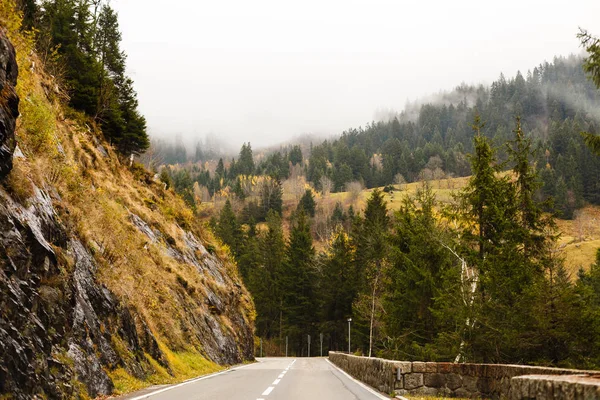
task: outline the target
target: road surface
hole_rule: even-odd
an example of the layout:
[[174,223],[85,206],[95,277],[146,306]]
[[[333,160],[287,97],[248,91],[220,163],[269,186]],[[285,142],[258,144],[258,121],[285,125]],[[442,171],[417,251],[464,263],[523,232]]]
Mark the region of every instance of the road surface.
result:
[[179,399],[204,400],[342,400],[374,400],[389,399],[356,381],[334,366],[326,358],[259,358],[257,363],[234,368],[226,371],[177,385],[162,387],[149,392],[135,394],[122,398],[130,400],[156,400]]

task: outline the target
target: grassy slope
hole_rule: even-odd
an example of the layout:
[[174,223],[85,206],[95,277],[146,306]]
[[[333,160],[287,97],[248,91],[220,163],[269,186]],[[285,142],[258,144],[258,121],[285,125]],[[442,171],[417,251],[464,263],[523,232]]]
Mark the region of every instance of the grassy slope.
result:
[[[587,269],[594,262],[597,250],[600,246],[600,206],[588,206],[579,211],[578,217],[573,220],[557,220],[558,229],[561,234],[558,245],[565,259],[565,263],[570,274],[575,277],[579,268]],[[341,202],[347,209],[351,204],[357,210],[362,210],[373,189],[367,189],[362,191],[358,197],[353,199],[351,194],[347,192],[332,193],[325,197],[320,194],[316,195],[317,204],[321,207],[326,207],[332,211],[336,202]],[[445,179],[431,181],[430,183],[437,200],[442,203],[450,203],[452,199],[452,194],[466,186],[469,177]],[[399,210],[402,204],[402,200],[408,196],[414,196],[417,190],[422,185],[421,181],[402,185],[401,190],[397,190],[392,193],[385,193],[385,199],[391,211]],[[284,191],[283,199],[284,205],[284,216],[289,217],[299,201],[293,194]],[[203,210],[206,216],[215,212],[215,206],[211,203],[203,204]],[[314,246],[318,249],[322,249],[326,243],[317,242]]]
[[[597,249],[600,248],[600,225],[596,222],[600,221],[600,206],[588,206],[579,211],[579,217],[573,220],[557,220],[558,228],[561,234],[558,245],[563,254],[568,271],[574,278],[579,268],[587,269],[594,262]],[[325,197],[321,194],[316,194],[317,205],[333,210],[336,202],[341,202],[347,209],[351,204],[357,210],[363,209],[373,189],[362,190],[358,197],[353,199],[351,194],[347,192],[332,193]],[[435,180],[430,182],[437,200],[442,203],[450,203],[453,199],[452,194],[464,187],[468,182],[468,177]],[[414,196],[417,190],[422,185],[421,181],[402,185],[401,190],[397,190],[392,193],[385,193],[385,199],[391,211],[399,210],[405,197]],[[284,216],[288,218],[296,207],[298,200],[295,195],[285,191],[286,186],[284,184]],[[220,209],[212,203],[204,203],[203,208],[203,213],[208,216]],[[320,249],[325,247],[325,242],[315,242],[315,248]]]
[[[588,269],[595,260],[597,250],[600,246],[600,206],[589,205],[579,211],[574,220],[556,220],[558,229],[561,234],[558,245],[565,259],[565,264],[569,273],[574,278],[580,268]],[[469,177],[446,179],[431,182],[432,188],[437,200],[442,203],[448,203],[452,201],[452,194],[466,185]],[[404,190],[384,194],[390,210],[398,210],[402,203],[402,199],[410,195],[414,195],[422,183],[418,182],[401,186]],[[330,197],[336,201],[349,205],[351,202],[349,193],[344,192],[331,194]],[[363,209],[372,190],[364,190],[358,200],[354,203],[356,208]]]
[[[204,300],[207,290],[225,298],[236,284],[242,288],[238,308],[246,324],[253,325],[254,313],[252,299],[241,283],[236,266],[207,229],[200,225],[185,203],[171,191],[164,190],[162,184],[153,181],[151,174],[138,166],[130,167],[121,163],[116,153],[103,141],[101,131],[87,118],[64,107],[64,98],[53,77],[44,72],[40,58],[33,51],[33,38],[19,32],[20,20],[10,0],[0,1],[0,25],[6,28],[9,37],[16,48],[20,74],[17,89],[21,102],[16,134],[19,147],[26,157],[14,159],[14,168],[4,183],[15,198],[26,204],[36,185],[53,194],[53,202],[68,230],[90,249],[100,267],[97,278],[149,326],[170,362],[175,376],[170,375],[147,354],[149,374],[144,381],[134,378],[123,368],[110,372],[118,391],[125,392],[152,384],[178,381],[223,368],[201,356],[202,343],[193,330],[194,318],[209,312]],[[183,248],[184,229],[193,232],[223,263],[226,282],[220,285],[209,273],[199,273],[197,268],[166,255],[164,243],[153,243],[130,223],[130,213],[138,214],[151,228],[161,233],[165,241],[175,248]],[[227,315],[223,314],[216,319],[224,329],[235,335],[233,324]],[[73,263],[64,253],[64,263]]]

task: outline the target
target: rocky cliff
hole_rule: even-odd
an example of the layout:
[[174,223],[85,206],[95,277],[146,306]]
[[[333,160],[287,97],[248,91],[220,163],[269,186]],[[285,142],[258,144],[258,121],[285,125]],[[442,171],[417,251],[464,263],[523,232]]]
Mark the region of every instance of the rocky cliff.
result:
[[[0,32],[0,395],[18,399],[38,398],[88,398],[128,390],[151,383],[170,382],[253,358],[253,306],[250,296],[242,285],[235,266],[206,229],[197,225],[193,216],[180,199],[153,180],[152,175],[140,167],[123,165],[90,121],[63,108],[53,78],[36,68],[35,55],[17,31]],[[7,36],[19,43],[16,53]],[[19,96],[21,100],[21,116],[18,124]],[[19,78],[17,64],[24,73]]]
[[12,167],[12,153],[15,147],[14,138],[15,123],[18,116],[18,108],[19,100],[15,89],[18,73],[14,47],[7,38],[5,32],[0,32],[0,178],[5,176],[9,172]]

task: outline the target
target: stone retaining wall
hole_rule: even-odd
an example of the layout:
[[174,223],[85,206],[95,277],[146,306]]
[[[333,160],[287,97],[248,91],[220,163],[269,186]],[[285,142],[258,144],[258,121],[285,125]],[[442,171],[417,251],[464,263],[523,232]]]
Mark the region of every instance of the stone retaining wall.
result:
[[[600,371],[588,371],[515,365],[493,364],[466,364],[435,362],[407,362],[355,356],[342,353],[329,352],[329,360],[354,377],[384,393],[436,396],[463,397],[474,398],[478,397],[523,399],[578,398],[587,399],[600,398]],[[559,380],[556,376],[563,376]]]

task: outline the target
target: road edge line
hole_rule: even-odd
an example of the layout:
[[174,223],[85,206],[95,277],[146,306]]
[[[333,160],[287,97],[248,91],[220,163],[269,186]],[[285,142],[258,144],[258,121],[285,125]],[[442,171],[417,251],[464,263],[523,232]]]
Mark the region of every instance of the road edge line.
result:
[[[387,400],[394,399],[391,397],[385,397],[380,393],[364,383],[353,377],[349,374],[333,363],[327,358],[324,359],[332,366],[339,371],[344,375],[362,387],[371,393],[377,396],[381,399]],[[398,396],[394,397],[397,399],[404,400],[408,400],[408,399],[402,396],[398,397]]]
[[135,397],[126,400],[139,400],[146,399],[155,395],[177,388],[188,384],[197,382],[206,379],[220,375],[224,374],[231,371],[245,368],[255,364],[256,363],[248,363],[250,364],[243,365],[236,367],[230,368],[214,373],[193,378],[180,383],[171,385],[161,389]]

